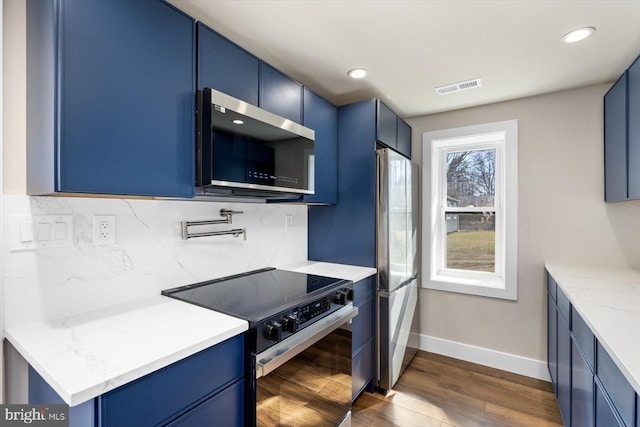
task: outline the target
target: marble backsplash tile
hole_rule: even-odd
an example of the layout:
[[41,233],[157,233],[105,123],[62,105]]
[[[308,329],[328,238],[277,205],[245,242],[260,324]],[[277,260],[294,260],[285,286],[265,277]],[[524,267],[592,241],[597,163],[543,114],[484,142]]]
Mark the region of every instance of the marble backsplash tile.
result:
[[[5,329],[40,320],[48,320],[127,302],[159,294],[161,290],[265,267],[289,264],[307,260],[307,206],[299,205],[123,199],[60,197],[36,197],[4,195],[4,234],[1,251],[4,258],[5,314]],[[73,246],[12,252],[10,240],[13,215],[73,215]],[[233,216],[233,224],[211,226],[216,230],[246,227],[248,240],[231,236],[206,237],[182,240],[180,221],[188,221],[218,219],[221,207],[245,212]],[[112,245],[93,245],[93,215],[116,215],[116,243]]]

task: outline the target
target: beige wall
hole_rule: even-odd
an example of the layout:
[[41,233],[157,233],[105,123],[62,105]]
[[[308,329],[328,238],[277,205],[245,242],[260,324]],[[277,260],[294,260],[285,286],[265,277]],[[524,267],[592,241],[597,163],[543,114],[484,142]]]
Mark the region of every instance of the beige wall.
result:
[[2,73],[3,83],[3,145],[4,157],[2,166],[3,180],[3,194],[26,194],[26,47],[26,0],[9,0],[4,2],[3,9],[3,20],[2,43],[3,67]]
[[609,204],[603,203],[603,96],[610,84],[584,88],[416,118],[408,120],[413,129],[413,159],[421,163],[422,132],[511,119],[519,121],[518,249],[518,300],[514,302],[424,289],[421,294],[421,334],[540,360],[546,360],[546,305],[544,263],[598,264],[640,266],[640,202]]

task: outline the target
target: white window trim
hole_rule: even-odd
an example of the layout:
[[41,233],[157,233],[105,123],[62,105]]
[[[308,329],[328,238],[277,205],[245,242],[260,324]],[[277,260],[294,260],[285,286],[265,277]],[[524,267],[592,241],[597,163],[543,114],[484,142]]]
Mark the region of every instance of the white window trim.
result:
[[[432,289],[491,297],[512,300],[517,300],[517,206],[518,124],[517,120],[504,121],[423,133],[422,164],[425,171],[422,175],[423,185],[423,222],[422,237],[423,245],[422,266],[423,276],[422,287]],[[435,251],[438,233],[447,232],[440,229],[439,215],[442,204],[446,206],[446,203],[439,203],[438,196],[446,198],[446,180],[432,180],[432,173],[444,173],[434,152],[443,153],[447,144],[456,139],[484,135],[487,143],[495,140],[495,133],[504,133],[504,142],[497,147],[496,160],[502,167],[497,167],[497,173],[505,175],[497,178],[496,182],[500,188],[496,188],[496,230],[501,226],[503,239],[496,242],[496,273],[440,269],[444,262],[436,256],[444,257],[443,251]],[[482,208],[466,208],[460,207],[460,211],[487,211]],[[460,151],[465,148],[459,142],[454,151]],[[481,149],[481,145],[473,144],[472,149]],[[439,182],[445,186],[444,190],[438,187]],[[447,211],[457,209],[448,207]]]

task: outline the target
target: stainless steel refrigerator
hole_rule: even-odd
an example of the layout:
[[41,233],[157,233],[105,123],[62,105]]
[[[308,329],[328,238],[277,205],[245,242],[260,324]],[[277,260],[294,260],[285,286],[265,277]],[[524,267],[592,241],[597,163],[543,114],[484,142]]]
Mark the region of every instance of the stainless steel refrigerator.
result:
[[417,308],[419,273],[420,234],[419,183],[419,169],[417,165],[394,151],[386,148],[377,150],[377,235],[376,239],[377,255],[377,311],[376,315],[377,329],[376,383],[378,388],[387,391],[392,388],[417,351],[410,343],[410,337]]

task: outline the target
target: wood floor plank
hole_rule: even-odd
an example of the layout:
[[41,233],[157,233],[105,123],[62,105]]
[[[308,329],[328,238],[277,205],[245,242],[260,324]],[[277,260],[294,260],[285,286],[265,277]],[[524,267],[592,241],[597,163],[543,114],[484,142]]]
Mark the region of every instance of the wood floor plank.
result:
[[523,426],[561,426],[562,424],[555,396],[549,383],[491,368],[430,353],[419,351],[392,391],[385,396],[379,393],[365,393],[355,402],[353,410],[353,426],[410,426],[414,425],[448,427]]

